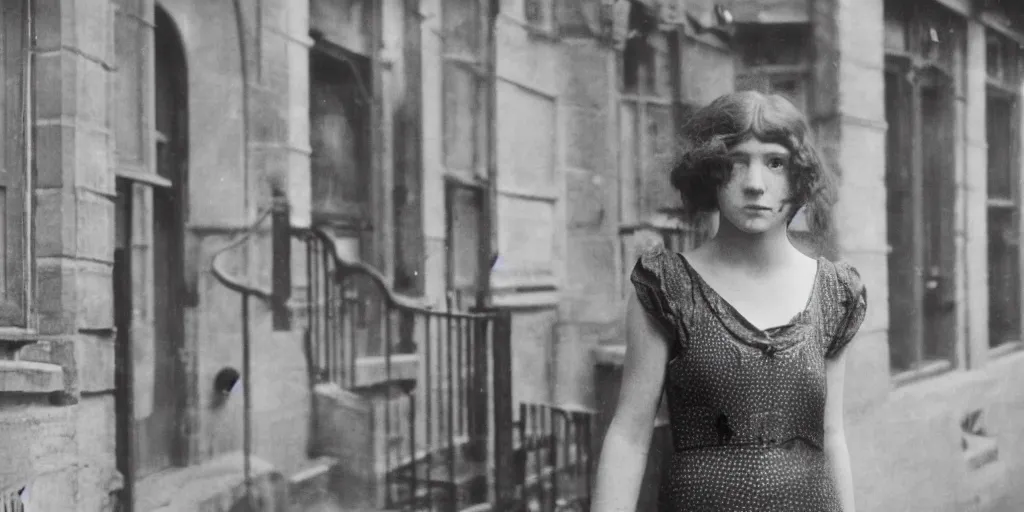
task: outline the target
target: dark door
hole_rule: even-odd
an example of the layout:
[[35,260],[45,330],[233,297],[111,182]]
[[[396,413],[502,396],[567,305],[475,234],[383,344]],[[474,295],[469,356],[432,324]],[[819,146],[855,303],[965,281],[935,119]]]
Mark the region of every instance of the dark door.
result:
[[185,169],[187,160],[186,75],[182,46],[169,17],[158,8],[156,18],[155,37],[156,169],[159,176],[169,181],[170,187],[154,188],[152,194],[152,275],[153,291],[151,340],[133,339],[133,352],[147,351],[151,357],[135,357],[136,365],[134,369],[135,401],[136,470],[140,477],[182,462],[184,455],[179,449],[181,415],[179,406],[185,398],[179,354],[183,335],[183,258]]
[[115,370],[116,445],[118,471],[126,478],[120,498],[119,511],[132,511],[135,474],[135,453],[133,427],[133,357],[130,332],[132,327],[132,301],[131,234],[131,183],[119,178],[116,185],[114,266],[112,271],[114,310],[114,323],[116,331]]
[[345,256],[361,259],[373,265],[372,236],[375,225],[372,220],[370,141],[369,115],[370,111],[369,66],[364,57],[352,54],[343,60],[325,52],[313,51],[310,62],[310,111],[312,212],[314,222],[330,231],[340,239]]
[[[335,47],[325,48],[318,45],[310,55],[310,115],[312,214],[313,222],[333,236],[343,259],[361,261],[380,268],[381,259],[374,248],[375,229],[371,166],[371,129],[370,125],[371,101],[370,65],[366,58]],[[385,353],[381,317],[384,308],[379,289],[367,279],[346,282],[344,315],[351,328],[348,339],[332,341],[350,344],[343,349],[348,357],[378,356]]]

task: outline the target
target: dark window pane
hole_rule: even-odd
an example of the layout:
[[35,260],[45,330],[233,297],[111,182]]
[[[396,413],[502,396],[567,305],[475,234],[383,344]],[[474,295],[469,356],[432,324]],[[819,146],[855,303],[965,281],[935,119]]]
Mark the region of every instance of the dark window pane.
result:
[[482,196],[481,189],[451,184],[447,188],[446,198],[448,246],[447,244],[449,270],[448,289],[465,298],[471,297],[475,289],[480,269],[478,251],[480,236],[480,221],[482,213]]
[[[909,167],[912,143],[907,91],[899,75],[887,73],[885,86],[886,120],[888,124],[886,153],[887,231],[891,251],[888,260],[889,296],[890,318],[901,318],[912,319],[919,308],[914,298],[915,274],[913,254],[915,250],[912,236],[914,232],[912,195],[910,190]],[[896,371],[908,369],[919,360],[919,349],[915,338],[915,329],[912,321],[891,322],[889,335],[891,366]]]
[[988,216],[989,310],[990,345],[996,346],[1009,341],[1016,341],[1020,339],[1021,304],[1020,299],[1020,257],[1015,208],[990,208]]
[[470,70],[456,63],[446,63],[444,81],[444,145],[446,164],[449,169],[474,170],[476,163],[476,150],[478,143],[477,113],[481,110],[478,107],[478,82],[475,74]]
[[1013,113],[1015,109],[1016,102],[1009,98],[989,95],[986,109],[988,152],[988,183],[987,188],[989,197],[993,197],[1009,199],[1013,197],[1014,174],[1013,169],[1015,159],[1013,155],[1015,145],[1013,139]]
[[807,63],[809,59],[808,49],[809,29],[804,25],[747,25],[740,28],[737,33],[738,45],[742,64],[746,67],[752,67],[777,65],[799,65]]
[[442,6],[442,23],[444,52],[448,54],[470,56],[476,56],[480,48],[480,13],[478,9],[479,2],[472,0],[446,0]]
[[326,215],[337,219],[344,218],[358,222],[368,220],[370,170],[369,147],[369,101],[364,92],[369,85],[364,80],[369,75],[367,61],[353,57],[351,62],[345,63],[328,57],[316,56],[311,60],[310,104],[317,107],[310,109],[312,164],[311,184],[314,215]]

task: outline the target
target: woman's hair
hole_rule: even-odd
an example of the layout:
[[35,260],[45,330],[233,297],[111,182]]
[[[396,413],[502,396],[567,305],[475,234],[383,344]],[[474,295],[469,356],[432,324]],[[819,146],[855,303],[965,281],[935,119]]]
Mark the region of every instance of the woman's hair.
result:
[[788,170],[791,189],[790,201],[794,206],[789,221],[801,207],[807,206],[808,219],[813,231],[828,230],[831,208],[835,201],[835,188],[833,175],[822,162],[817,150],[809,139],[809,128],[805,117],[788,99],[776,94],[765,94],[754,91],[744,91],[723,95],[696,112],[683,128],[683,134],[688,148],[671,171],[671,183],[679,192],[685,209],[691,213],[713,212],[718,209],[718,190],[731,178],[732,164],[727,155],[730,149],[752,137],[764,143],[777,143],[789,150],[791,154]]

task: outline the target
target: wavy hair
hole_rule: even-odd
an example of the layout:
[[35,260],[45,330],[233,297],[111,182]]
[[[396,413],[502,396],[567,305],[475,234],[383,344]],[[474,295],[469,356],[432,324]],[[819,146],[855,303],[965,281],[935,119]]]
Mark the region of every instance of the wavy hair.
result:
[[834,174],[824,165],[817,149],[810,139],[810,130],[805,116],[784,96],[753,91],[743,91],[723,95],[697,111],[682,128],[686,150],[671,171],[671,184],[680,194],[684,209],[692,214],[707,213],[718,210],[718,192],[731,178],[732,164],[727,155],[732,148],[750,138],[755,138],[761,142],[780,144],[791,152],[788,174],[791,189],[789,201],[794,206],[789,222],[804,205],[812,231],[821,232],[829,230],[831,222],[831,209],[837,197]]

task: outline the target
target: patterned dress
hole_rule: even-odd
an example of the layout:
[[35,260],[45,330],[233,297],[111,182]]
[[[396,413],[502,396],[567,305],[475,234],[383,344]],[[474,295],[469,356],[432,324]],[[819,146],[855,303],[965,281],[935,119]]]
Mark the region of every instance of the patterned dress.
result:
[[857,271],[848,264],[819,259],[813,289],[805,308],[787,324],[765,330],[757,329],[703,281],[682,255],[659,248],[642,254],[631,275],[641,305],[673,335],[665,383],[674,453],[662,483],[661,500],[664,510],[692,512],[842,512],[829,461],[823,450],[826,389],[825,360],[837,357],[859,329],[866,311],[866,292]]

